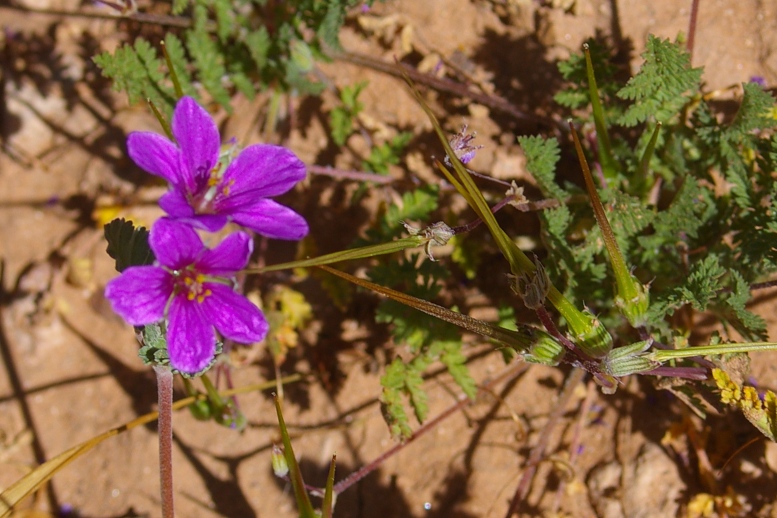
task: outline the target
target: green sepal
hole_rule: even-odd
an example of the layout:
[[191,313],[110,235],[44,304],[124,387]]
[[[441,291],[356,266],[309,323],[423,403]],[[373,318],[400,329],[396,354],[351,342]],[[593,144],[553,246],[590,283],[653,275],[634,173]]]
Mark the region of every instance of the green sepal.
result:
[[182,372],[170,366],[169,356],[165,332],[162,327],[163,323],[159,322],[141,327],[136,327],[136,336],[142,347],[138,351],[138,355],[145,365],[159,365],[171,367],[173,374],[180,374],[182,377],[191,379],[200,376],[209,370],[215,363],[217,356],[222,353],[223,345],[221,341],[216,341],[216,350],[214,355],[210,362],[202,369],[195,373],[188,373]]
[[604,392],[608,394],[614,393],[617,386],[617,378],[633,374],[645,372],[652,370],[660,366],[659,363],[649,358],[646,352],[653,345],[653,340],[649,339],[613,349],[609,353],[602,361],[602,366],[603,372],[599,373],[600,377],[598,381],[602,387]]

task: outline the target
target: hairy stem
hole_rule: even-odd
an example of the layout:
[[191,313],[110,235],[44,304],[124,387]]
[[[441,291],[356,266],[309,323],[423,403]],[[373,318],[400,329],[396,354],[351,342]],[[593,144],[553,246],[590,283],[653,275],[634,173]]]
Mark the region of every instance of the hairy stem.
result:
[[160,484],[163,518],[174,518],[173,477],[172,452],[172,418],[173,374],[169,367],[156,365],[154,369],[157,377],[158,391],[158,411],[159,415],[158,424],[159,450]]

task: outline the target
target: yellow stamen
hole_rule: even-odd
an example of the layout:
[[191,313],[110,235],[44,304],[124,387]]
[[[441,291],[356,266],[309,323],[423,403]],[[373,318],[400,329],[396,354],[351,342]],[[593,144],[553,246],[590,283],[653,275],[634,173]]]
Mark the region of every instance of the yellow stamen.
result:
[[224,196],[228,196],[232,185],[235,183],[233,178],[230,181],[225,184],[222,188],[222,193]]

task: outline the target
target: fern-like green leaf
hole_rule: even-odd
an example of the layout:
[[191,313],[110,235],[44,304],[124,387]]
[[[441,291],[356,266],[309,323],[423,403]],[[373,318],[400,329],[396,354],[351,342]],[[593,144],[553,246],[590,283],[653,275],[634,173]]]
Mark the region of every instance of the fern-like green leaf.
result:
[[690,55],[678,44],[649,35],[645,51],[642,56],[645,61],[640,70],[617,94],[620,98],[634,101],[617,122],[625,126],[633,126],[654,117],[656,121],[667,123],[678,114],[690,97],[698,91],[703,69],[690,67]]
[[560,151],[557,139],[547,139],[537,136],[529,136],[527,137],[519,137],[518,141],[526,156],[527,160],[527,170],[532,173],[544,195],[547,197],[562,200],[566,198],[566,193],[557,185],[555,177],[555,168],[560,156]]
[[[230,95],[224,86],[223,81],[226,74],[223,57],[217,45],[211,38],[207,32],[195,29],[187,34],[187,47],[199,73],[199,78],[205,88],[214,98],[220,104],[230,110]],[[201,11],[201,6],[195,6],[195,12]]]
[[170,114],[174,105],[175,99],[172,90],[163,85],[164,76],[162,70],[163,66],[155,48],[142,38],[138,38],[133,46],[125,45],[116,50],[113,55],[106,52],[94,57],[95,63],[101,68],[103,75],[115,81],[112,88],[116,91],[126,91],[131,104],[149,99],[158,107]]

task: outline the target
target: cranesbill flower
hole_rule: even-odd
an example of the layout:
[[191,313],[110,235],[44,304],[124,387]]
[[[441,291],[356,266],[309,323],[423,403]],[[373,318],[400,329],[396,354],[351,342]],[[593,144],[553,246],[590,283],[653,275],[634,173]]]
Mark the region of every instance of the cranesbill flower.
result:
[[170,217],[209,231],[218,231],[230,220],[267,237],[294,240],[300,239],[308,233],[308,226],[304,218],[289,208],[267,198],[285,193],[306,176],[306,167],[290,150],[280,146],[257,144],[246,148],[228,164],[220,160],[220,138],[217,126],[206,110],[190,97],[183,97],[178,102],[174,111],[171,128],[176,144],[159,134],[148,132],[132,132],[127,139],[128,154],[141,168],[168,181],[172,189],[160,199],[160,206]]
[[262,340],[267,333],[268,325],[261,311],[233,289],[233,275],[245,267],[252,251],[253,243],[249,235],[243,232],[231,233],[213,250],[206,248],[197,233],[187,224],[163,218],[152,227],[149,237],[149,244],[157,259],[156,266],[132,266],[106,285],[105,295],[116,312],[132,325],[141,326],[167,319],[167,341],[170,365],[183,373],[197,373],[209,365],[215,355],[216,339],[214,328],[224,337],[240,343],[249,343]]

